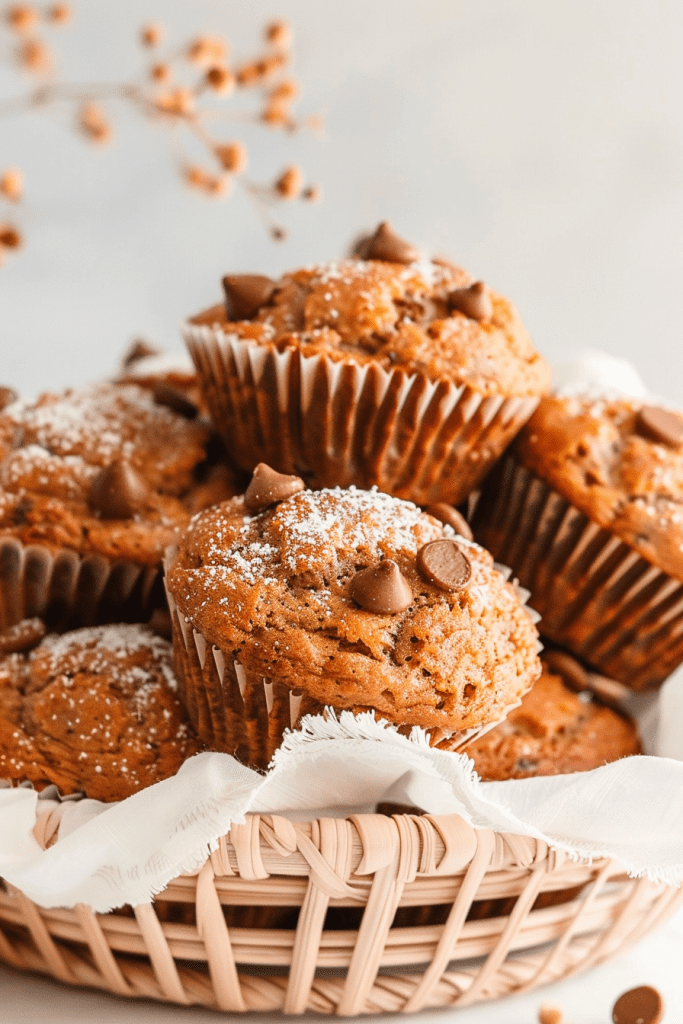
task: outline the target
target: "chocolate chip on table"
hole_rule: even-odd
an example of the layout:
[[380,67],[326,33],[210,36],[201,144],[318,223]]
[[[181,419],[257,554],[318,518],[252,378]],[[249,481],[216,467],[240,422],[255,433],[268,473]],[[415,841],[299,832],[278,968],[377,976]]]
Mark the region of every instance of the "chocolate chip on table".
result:
[[409,584],[394,561],[390,559],[384,559],[376,565],[359,571],[354,577],[351,583],[350,593],[353,600],[365,610],[380,615],[393,615],[406,610],[412,604],[413,596]]
[[161,354],[161,349],[152,345],[143,339],[135,339],[123,355],[121,364],[124,369],[129,367],[136,362],[147,357],[154,356]]
[[259,463],[254,470],[252,478],[244,496],[244,504],[250,512],[254,513],[264,510],[270,506],[286,499],[305,489],[304,481],[298,477],[279,473],[264,463]]
[[19,398],[18,393],[10,387],[4,386],[0,386],[0,412],[6,408]]
[[469,525],[465,519],[456,508],[446,503],[439,503],[428,506],[425,511],[434,518],[443,524],[451,526],[457,534],[469,540],[473,540],[473,535]]
[[456,542],[450,539],[434,540],[426,544],[419,550],[417,557],[417,565],[420,572],[431,582],[442,590],[451,591],[459,590],[466,586],[471,576],[471,564]]
[[226,313],[229,320],[235,321],[252,319],[261,307],[267,303],[272,296],[275,286],[275,281],[265,275],[248,274],[226,275],[222,280],[226,303]]
[[6,655],[14,653],[27,651],[37,646],[46,634],[46,626],[40,618],[34,618],[26,619],[0,632],[0,655]]
[[198,411],[196,406],[181,389],[162,381],[153,384],[152,392],[155,404],[165,406],[182,416],[188,419],[192,419],[196,417]]
[[447,297],[448,304],[450,309],[459,311],[471,319],[482,321],[491,319],[493,312],[491,299],[483,282],[478,281],[469,286],[456,289],[450,292]]
[[662,1019],[664,1011],[663,1001],[659,992],[650,986],[640,986],[622,994],[613,1006],[612,1017],[613,1024],[658,1024]]
[[644,406],[639,410],[636,425],[638,430],[649,438],[657,442],[662,443],[670,447],[677,447],[683,444],[683,415],[674,411],[667,410],[656,406]]
[[363,247],[362,257],[367,260],[374,260],[397,263],[408,265],[418,260],[420,254],[416,248],[396,234],[392,227],[387,221],[382,221],[372,236]]
[[92,481],[88,498],[90,509],[99,512],[103,519],[130,519],[147,504],[148,489],[145,481],[130,464],[123,459],[117,458],[99,472]]

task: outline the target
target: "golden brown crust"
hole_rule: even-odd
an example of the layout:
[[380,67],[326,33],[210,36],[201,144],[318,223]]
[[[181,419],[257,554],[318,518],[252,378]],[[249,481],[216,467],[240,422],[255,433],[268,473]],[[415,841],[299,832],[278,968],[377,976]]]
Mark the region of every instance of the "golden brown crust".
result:
[[[373,708],[395,723],[458,730],[497,720],[531,685],[541,667],[535,653],[537,633],[513,588],[494,567],[491,556],[477,545],[457,537],[471,564],[471,580],[459,590],[445,591],[426,579],[417,568],[417,551],[426,543],[455,533],[412,505],[378,492],[351,490],[302,491],[267,511],[249,516],[240,497],[196,516],[180,546],[166,581],[180,612],[205,638],[250,672],[281,683],[335,708]],[[394,560],[415,596],[411,606],[397,614],[374,614],[359,607],[349,595],[354,575],[383,558]]]
[[534,348],[516,310],[508,300],[488,289],[494,313],[491,318],[480,322],[448,307],[447,293],[472,282],[470,275],[454,265],[425,261],[407,266],[375,260],[351,259],[296,271],[280,278],[269,302],[260,309],[253,321],[228,322],[224,305],[216,306],[191,319],[194,324],[216,325],[227,333],[282,349],[297,346],[305,356],[323,353],[331,359],[378,364],[387,370],[401,368],[409,374],[422,373],[431,380],[444,379],[469,386],[484,395],[526,396],[543,394],[549,386],[549,369]]
[[627,398],[609,399],[553,396],[543,398],[537,410],[519,436],[515,451],[523,465],[547,483],[593,521],[636,549],[643,557],[666,573],[683,581],[683,445],[671,446],[659,443],[648,436],[639,424],[639,413],[645,402]]
[[54,783],[63,795],[80,791],[94,799],[109,801],[122,799],[177,772],[184,760],[202,748],[190,729],[175,690],[171,645],[144,627],[119,625],[82,629],[60,636],[50,635],[30,655],[14,654],[0,660],[0,778],[16,781],[30,780],[38,789]]
[[[185,502],[189,498],[191,511],[198,506],[191,493],[196,485],[196,471],[205,458],[210,433],[206,425],[192,421],[154,402],[149,392],[135,386],[102,384],[58,395],[45,394],[34,402],[16,402],[0,413],[0,537],[12,536],[27,544],[41,544],[53,551],[66,547],[83,554],[97,553],[111,560],[123,559],[154,566],[177,531],[189,518]],[[88,503],[90,488],[98,472],[122,456],[145,481],[148,491],[144,508],[130,519],[103,519]]]
[[587,691],[577,694],[567,687],[560,676],[552,673],[545,666],[542,675],[523,699],[521,706],[510,713],[506,721],[466,747],[465,752],[474,760],[475,768],[483,780],[490,781],[563,774],[589,770],[623,757],[642,753],[636,725],[625,716],[601,704]]

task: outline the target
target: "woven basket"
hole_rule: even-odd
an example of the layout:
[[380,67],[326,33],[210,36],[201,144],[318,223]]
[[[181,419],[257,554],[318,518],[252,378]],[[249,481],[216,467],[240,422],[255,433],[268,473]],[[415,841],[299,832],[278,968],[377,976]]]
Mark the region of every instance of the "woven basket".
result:
[[[20,892],[0,883],[0,958],[18,968],[46,973],[66,983],[100,988],[119,995],[150,998],[229,1011],[280,1011],[294,1015],[309,1010],[343,1016],[470,1005],[550,983],[598,963],[633,944],[683,902],[683,890],[629,878],[611,859],[577,864],[536,839],[470,829],[459,816],[375,815],[294,823],[279,816],[253,815],[230,832],[196,875],[178,877],[150,904],[99,915],[82,905],[69,910],[41,910]],[[37,840],[47,846],[52,836],[37,826]]]

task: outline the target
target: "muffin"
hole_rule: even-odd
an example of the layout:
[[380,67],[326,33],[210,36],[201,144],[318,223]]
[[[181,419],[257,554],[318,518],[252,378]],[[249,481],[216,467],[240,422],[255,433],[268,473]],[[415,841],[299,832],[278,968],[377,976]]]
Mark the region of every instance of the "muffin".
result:
[[499,721],[529,688],[539,672],[536,630],[516,591],[487,552],[407,502],[373,490],[341,489],[306,490],[300,478],[282,475],[260,465],[245,494],[195,516],[167,566],[166,584],[173,619],[177,672],[191,721],[204,742],[264,768],[281,742],[284,731],[308,713],[321,713],[325,707],[371,712],[401,727],[422,726],[436,739],[456,733],[467,736],[487,723]]
[[683,660],[683,414],[628,397],[557,396],[544,398],[511,451],[486,481],[472,521],[475,537],[509,566],[531,592],[530,602],[542,615],[543,634],[595,666],[599,671],[638,691],[658,687]]
[[159,568],[162,552],[199,507],[233,493],[229,480],[213,481],[206,454],[212,435],[208,427],[155,402],[149,390],[107,383],[57,395],[46,394],[34,401],[15,401],[0,411],[0,629],[37,614],[56,627],[126,619],[143,620],[163,597]]
[[[521,705],[510,712],[506,720],[467,746],[465,751],[473,760],[477,771],[483,781],[497,781],[586,771],[616,760],[642,752],[636,726],[632,719],[601,702],[590,687],[590,677],[577,662],[563,654],[559,660],[542,658],[543,672],[530,691],[523,697]],[[577,681],[583,674],[585,681],[583,688],[576,692]]]
[[54,783],[63,795],[80,792],[95,800],[117,801],[176,773],[186,758],[202,749],[192,732],[177,694],[177,686],[173,671],[171,645],[140,625],[112,625],[81,629],[44,638],[35,649],[7,654],[0,660],[0,778],[16,783],[29,780],[39,789]]
[[223,279],[226,301],[190,319],[185,336],[211,416],[239,468],[250,471],[262,460],[285,474],[298,474],[312,487],[374,487],[422,505],[438,502],[459,503],[472,491],[531,414],[549,384],[548,366],[535,350],[513,304],[446,259],[425,260],[384,223],[363,247],[364,255],[293,272],[276,281],[257,275],[229,275]]

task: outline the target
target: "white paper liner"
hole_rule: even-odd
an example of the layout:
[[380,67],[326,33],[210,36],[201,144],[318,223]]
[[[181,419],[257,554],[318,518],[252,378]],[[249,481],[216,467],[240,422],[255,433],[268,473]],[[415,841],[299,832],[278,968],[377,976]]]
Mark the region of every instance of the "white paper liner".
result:
[[646,756],[623,759],[587,773],[481,784],[468,757],[430,747],[424,731],[416,728],[407,738],[369,713],[358,716],[345,712],[304,720],[301,729],[289,734],[265,777],[224,754],[200,754],[188,760],[176,775],[116,805],[85,801],[64,805],[57,843],[43,851],[33,835],[40,810],[38,795],[31,789],[0,789],[0,876],[43,907],[68,907],[82,902],[103,913],[121,905],[146,903],[178,874],[196,872],[224,834],[248,812],[283,813],[296,820],[371,811],[383,799],[418,806],[433,814],[459,814],[475,827],[535,837],[575,858],[612,857],[632,875],[647,875],[651,880],[679,884],[683,878],[683,762]]
[[467,385],[458,386],[446,380],[433,381],[421,374],[408,374],[399,368],[388,371],[376,364],[333,360],[323,354],[303,357],[294,347],[280,352],[272,345],[262,344],[203,325],[184,324],[183,331],[213,423],[226,440],[232,457],[241,469],[250,472],[258,462],[266,462],[280,472],[301,474],[311,486],[372,486],[423,505],[441,501],[457,504],[465,499],[533,413],[539,398],[530,396],[483,396]]

